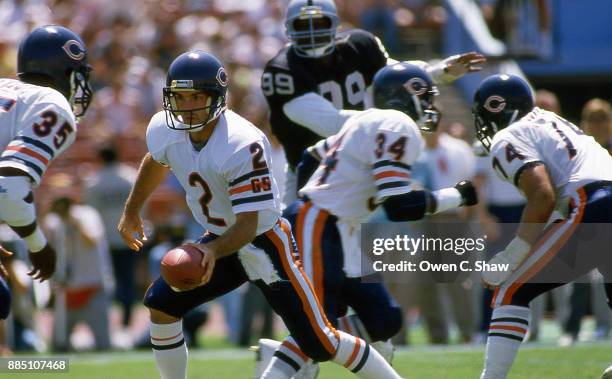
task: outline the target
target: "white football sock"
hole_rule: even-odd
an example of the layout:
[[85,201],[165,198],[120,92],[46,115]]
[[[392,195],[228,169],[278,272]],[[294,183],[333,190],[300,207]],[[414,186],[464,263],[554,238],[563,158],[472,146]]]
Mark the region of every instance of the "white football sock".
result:
[[334,362],[347,368],[361,378],[368,379],[402,379],[380,354],[362,339],[348,334],[338,330],[340,337],[338,348],[333,360]]
[[256,362],[255,373],[255,378],[259,379],[272,360],[275,350],[280,346],[281,342],[275,340],[267,339],[259,339],[258,341]]
[[356,314],[352,314],[338,318],[338,329],[339,329],[347,333],[361,338],[370,343],[371,347],[375,348],[383,357],[387,362],[392,363],[393,355],[395,349],[390,339],[385,341],[380,341],[372,342],[372,340],[369,336],[362,322]]
[[178,321],[170,324],[151,324],[150,333],[155,359],[160,375],[161,379],[186,379],[187,359],[188,352],[183,335],[182,326],[182,321]]
[[309,359],[299,348],[293,337],[288,336],[277,349],[261,377],[261,379],[288,379],[295,375],[300,369]]
[[481,379],[505,379],[514,361],[521,343],[526,335],[528,329],[530,313],[529,308],[510,305],[504,305],[493,310],[486,347],[485,361]]

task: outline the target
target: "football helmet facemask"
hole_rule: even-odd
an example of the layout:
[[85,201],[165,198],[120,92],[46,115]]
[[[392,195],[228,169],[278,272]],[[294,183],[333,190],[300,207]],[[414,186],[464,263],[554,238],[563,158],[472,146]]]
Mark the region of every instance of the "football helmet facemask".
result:
[[[167,126],[172,129],[181,130],[198,131],[221,115],[226,108],[227,100],[228,76],[221,62],[213,55],[200,50],[183,53],[173,61],[167,73],[166,84],[163,90],[163,108],[165,112]],[[181,108],[183,101],[181,94],[189,95],[194,99],[202,98],[202,106],[192,107],[187,109]],[[207,96],[197,96],[202,92]]]
[[339,22],[336,7],[333,0],[292,0],[288,6],[285,24],[287,36],[292,43],[295,53],[299,56],[310,58],[319,58],[327,55],[334,51],[335,47],[335,38]]

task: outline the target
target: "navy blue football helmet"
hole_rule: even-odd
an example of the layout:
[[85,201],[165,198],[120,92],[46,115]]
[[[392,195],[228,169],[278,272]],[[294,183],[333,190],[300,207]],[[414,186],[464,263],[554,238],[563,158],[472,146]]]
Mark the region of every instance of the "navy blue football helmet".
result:
[[287,37],[291,40],[293,48],[296,54],[303,57],[312,58],[318,58],[329,54],[335,50],[335,38],[339,24],[336,6],[333,0],[291,0],[288,6],[285,23]]
[[474,100],[472,109],[475,125],[476,135],[486,149],[490,151],[491,141],[494,135],[498,132],[524,116],[534,108],[535,104],[533,91],[527,82],[519,76],[503,74],[497,74],[489,77],[482,81],[474,96]]
[[[163,108],[165,112],[167,126],[172,129],[181,130],[192,130],[199,129],[214,120],[226,109],[228,81],[228,76],[221,62],[213,55],[200,50],[195,50],[181,54],[171,63],[166,79],[166,85],[163,90]],[[175,98],[176,92],[201,91],[208,95],[207,102],[200,107],[192,109],[180,109]],[[208,115],[204,121],[194,124],[194,112],[200,112],[207,111]]]
[[433,132],[437,127],[440,120],[440,112],[434,105],[434,98],[439,92],[430,75],[423,69],[415,65],[405,62],[401,62],[381,68],[373,78],[373,99],[375,107],[381,109],[394,109],[409,115],[419,126],[424,132]]
[[36,77],[46,77],[45,83],[51,82],[51,87],[62,93],[72,105],[75,116],[79,117],[84,114],[92,100],[92,92],[88,81],[91,68],[87,61],[87,51],[83,42],[79,36],[67,28],[57,25],[49,25],[36,28],[19,45],[17,67],[18,77],[22,80],[36,84]]

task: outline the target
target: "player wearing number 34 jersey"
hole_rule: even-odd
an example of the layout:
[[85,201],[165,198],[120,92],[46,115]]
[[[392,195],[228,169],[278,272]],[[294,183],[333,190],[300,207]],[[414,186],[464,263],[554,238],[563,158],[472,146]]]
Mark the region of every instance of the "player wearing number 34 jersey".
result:
[[[366,94],[376,72],[387,65],[397,63],[387,52],[380,40],[369,32],[357,29],[338,32],[340,22],[334,0],[292,0],[288,3],[285,21],[286,35],[291,42],[284,47],[266,64],[261,80],[261,89],[267,100],[270,111],[269,118],[272,131],[284,147],[288,165],[283,202],[287,205],[296,200],[297,190],[295,180],[295,170],[303,151],[321,139],[336,134],[351,115],[368,107]],[[452,56],[432,65],[422,61],[413,61],[427,70],[436,82],[449,82],[469,72],[478,71],[485,58],[481,55],[473,52]]]
[[[411,184],[411,165],[417,160],[423,145],[421,130],[435,130],[440,117],[433,103],[437,90],[430,75],[418,66],[403,62],[380,69],[374,77],[373,91],[375,108],[357,113],[345,123],[339,133],[320,142],[304,156],[298,170],[298,178],[308,177],[301,172],[311,172],[311,167],[321,162],[300,192],[304,198],[292,204],[282,213],[293,225],[304,270],[311,280],[315,291],[330,321],[339,328],[370,341],[376,349],[390,360],[392,356],[392,346],[388,340],[401,329],[403,317],[400,309],[381,283],[361,281],[372,269],[362,272],[361,237],[361,225],[381,205],[390,221],[408,221],[421,219],[427,215],[465,205],[474,205],[477,201],[474,187],[467,181],[460,182],[453,188],[446,188],[433,192],[414,189]],[[310,365],[302,354],[296,353],[292,334],[279,346],[265,369],[265,373],[277,373],[272,377],[285,379],[308,373],[305,369]],[[355,315],[345,316],[347,305],[355,311]]]

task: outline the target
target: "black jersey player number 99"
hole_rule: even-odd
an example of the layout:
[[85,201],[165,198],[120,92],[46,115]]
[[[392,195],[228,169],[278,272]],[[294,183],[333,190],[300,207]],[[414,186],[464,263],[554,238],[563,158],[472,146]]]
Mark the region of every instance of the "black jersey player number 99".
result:
[[[364,100],[366,91],[366,84],[365,79],[362,73],[356,70],[346,76],[344,83],[344,93],[346,93],[346,99],[344,99],[342,86],[338,82],[331,80],[323,82],[318,85],[318,93],[333,103],[336,108],[340,109],[344,108],[345,101],[352,106],[357,106],[362,104]],[[265,96],[271,96],[275,94],[288,96],[295,94],[295,89],[294,80],[292,76],[286,73],[275,73],[267,72],[262,75],[262,90]]]

